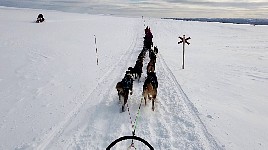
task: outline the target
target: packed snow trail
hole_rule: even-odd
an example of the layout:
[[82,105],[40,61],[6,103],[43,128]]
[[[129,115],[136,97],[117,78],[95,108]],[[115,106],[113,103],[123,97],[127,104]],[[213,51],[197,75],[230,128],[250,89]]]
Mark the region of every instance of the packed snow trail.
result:
[[[2,62],[12,62],[16,59],[18,63],[7,64],[3,72],[15,72],[14,77],[3,77],[2,83],[6,83],[7,79],[19,81],[9,82],[10,87],[3,89],[3,93],[12,92],[11,97],[3,97],[9,105],[2,104],[7,107],[7,112],[1,109],[1,121],[0,132],[6,137],[1,137],[0,149],[104,149],[113,141],[119,137],[133,134],[128,112],[121,113],[121,104],[119,104],[117,92],[115,88],[116,83],[122,79],[128,67],[133,66],[143,46],[144,27],[141,19],[117,18],[104,16],[100,19],[94,16],[75,14],[68,14],[68,17],[58,12],[51,12],[46,14],[48,20],[43,24],[35,24],[29,21],[32,12],[28,11],[20,19],[14,20],[16,13],[1,24],[6,29],[0,37],[8,43],[3,46],[5,53],[13,57],[2,57]],[[195,108],[182,90],[161,54],[163,50],[160,45],[156,65],[156,73],[159,81],[159,85],[155,111],[151,111],[151,101],[145,106],[143,101],[137,122],[136,135],[146,140],[156,149],[221,149],[213,137],[209,134],[201,121]],[[146,74],[146,67],[149,60],[147,52],[144,64],[141,82],[134,81],[133,94],[129,98],[128,103],[133,121],[136,116],[141,99],[142,87]],[[96,34],[99,58],[99,65],[96,64],[93,34]],[[125,149],[131,144],[131,140],[121,142],[115,145],[115,149]],[[166,35],[166,29],[157,31],[152,30],[153,35]],[[145,145],[135,140],[135,146],[139,149],[146,149]],[[18,38],[16,33],[28,35],[23,39]],[[107,21],[112,25],[106,26]],[[162,44],[154,41],[155,45]],[[13,51],[16,55],[8,54]],[[41,34],[37,31],[46,31]],[[19,46],[12,44],[18,42]],[[22,67],[16,64],[24,64]],[[7,36],[11,37],[6,40]],[[29,30],[34,32],[27,32]]]
[[[37,144],[37,148],[44,149],[105,149],[111,142],[120,137],[127,135],[131,135],[133,130],[129,118],[128,112],[120,113],[121,104],[119,104],[117,92],[115,88],[116,83],[122,79],[127,68],[134,65],[138,55],[142,49],[143,39],[143,33],[142,26],[137,25],[133,32],[138,34],[133,34],[133,41],[126,53],[122,55],[117,64],[113,65],[107,73],[98,81],[98,85],[79,108],[73,116],[68,119],[46,138],[41,142]],[[155,111],[151,111],[151,101],[149,101],[145,107],[143,101],[137,122],[136,135],[146,140],[156,149],[223,149],[208,132],[206,128],[198,116],[198,112],[185,94],[161,55],[161,49],[159,49],[160,52],[157,57],[156,68],[156,72],[158,79],[159,85]],[[141,81],[134,81],[133,90],[133,94],[129,98],[128,103],[130,110],[132,121],[134,122],[138,109],[140,103],[142,91],[142,86],[145,79],[145,74],[142,74]],[[115,149],[125,149],[131,144],[131,140],[127,141],[123,141],[115,145]],[[148,148],[143,143],[134,141],[135,147],[139,149],[144,149]],[[149,60],[148,52],[144,61],[143,73],[147,73],[145,69]]]

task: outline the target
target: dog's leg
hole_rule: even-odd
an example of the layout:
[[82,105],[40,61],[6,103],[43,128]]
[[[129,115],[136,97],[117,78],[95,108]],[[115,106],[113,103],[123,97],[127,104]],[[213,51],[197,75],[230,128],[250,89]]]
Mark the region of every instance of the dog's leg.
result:
[[122,112],[125,112],[125,103],[123,103],[122,106]]
[[152,99],[152,108],[153,112],[155,108],[155,97],[156,99],[155,94]]
[[122,112],[126,111],[125,110],[125,105],[127,102],[128,98],[129,90],[124,90],[124,102],[122,106]]
[[121,101],[121,96],[119,90],[118,90],[119,102]]
[[152,102],[152,109],[154,112],[154,103],[155,99],[153,99]]
[[124,97],[121,93],[120,96],[120,98],[119,103],[122,104],[123,104],[122,99],[124,99]]
[[122,106],[122,112],[126,111],[124,109],[124,103]]
[[146,105],[146,96],[145,91],[143,91],[143,95],[145,103],[145,107]]
[[152,100],[152,110],[154,111],[155,108],[154,103],[155,105],[156,96],[157,94],[155,89],[153,96],[151,97],[153,97]]
[[146,97],[144,97],[145,103],[145,107],[146,105]]

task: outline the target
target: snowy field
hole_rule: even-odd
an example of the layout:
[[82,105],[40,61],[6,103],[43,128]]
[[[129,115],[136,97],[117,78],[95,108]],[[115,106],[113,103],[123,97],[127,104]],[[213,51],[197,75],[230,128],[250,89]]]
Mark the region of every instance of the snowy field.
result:
[[[136,136],[143,138],[156,149],[201,149],[264,150],[268,148],[268,33],[268,26],[237,25],[231,24],[189,22],[148,18],[128,18],[100,15],[78,14],[44,10],[24,9],[0,7],[0,149],[24,149],[104,149],[113,141],[122,136],[131,135],[132,130],[130,118],[128,112],[121,113],[117,93],[115,87],[116,83],[122,79],[127,68],[134,65],[137,58],[143,47],[144,23],[150,27],[154,36],[153,42],[159,49],[156,64],[156,72],[159,84],[158,93],[155,112],[151,110],[151,103],[145,106],[143,101],[137,123]],[[136,116],[141,99],[142,87],[146,75],[142,74],[141,82],[134,81],[134,90],[128,101],[132,122]],[[191,36],[190,45],[186,45],[185,64],[185,69],[181,70],[182,62],[182,45],[177,44],[179,35]],[[114,149],[126,149],[131,143],[131,139],[116,144]],[[34,23],[39,13],[43,13],[46,21],[40,24]],[[135,141],[135,146],[139,149],[147,149],[145,145],[140,142]],[[147,54],[142,68],[144,73],[149,59]],[[97,38],[98,55],[95,52],[94,34]],[[98,56],[99,64],[95,63]]]

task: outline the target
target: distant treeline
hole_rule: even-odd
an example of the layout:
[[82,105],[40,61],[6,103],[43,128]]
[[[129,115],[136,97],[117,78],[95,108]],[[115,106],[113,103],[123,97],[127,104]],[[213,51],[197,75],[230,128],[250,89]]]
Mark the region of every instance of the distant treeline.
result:
[[164,19],[170,19],[177,20],[192,21],[209,22],[215,22],[226,23],[243,24],[260,25],[268,25],[268,19],[262,19],[246,18],[161,18]]

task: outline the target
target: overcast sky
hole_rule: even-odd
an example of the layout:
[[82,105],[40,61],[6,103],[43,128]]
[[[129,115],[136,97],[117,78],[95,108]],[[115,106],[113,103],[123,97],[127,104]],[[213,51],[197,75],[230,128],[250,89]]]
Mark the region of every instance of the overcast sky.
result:
[[201,17],[220,18],[268,18],[268,0],[0,0],[0,6],[23,7],[37,8],[48,9],[65,11],[72,12],[76,12],[98,14],[108,14],[128,16],[136,16],[159,17],[186,17],[197,18]]

